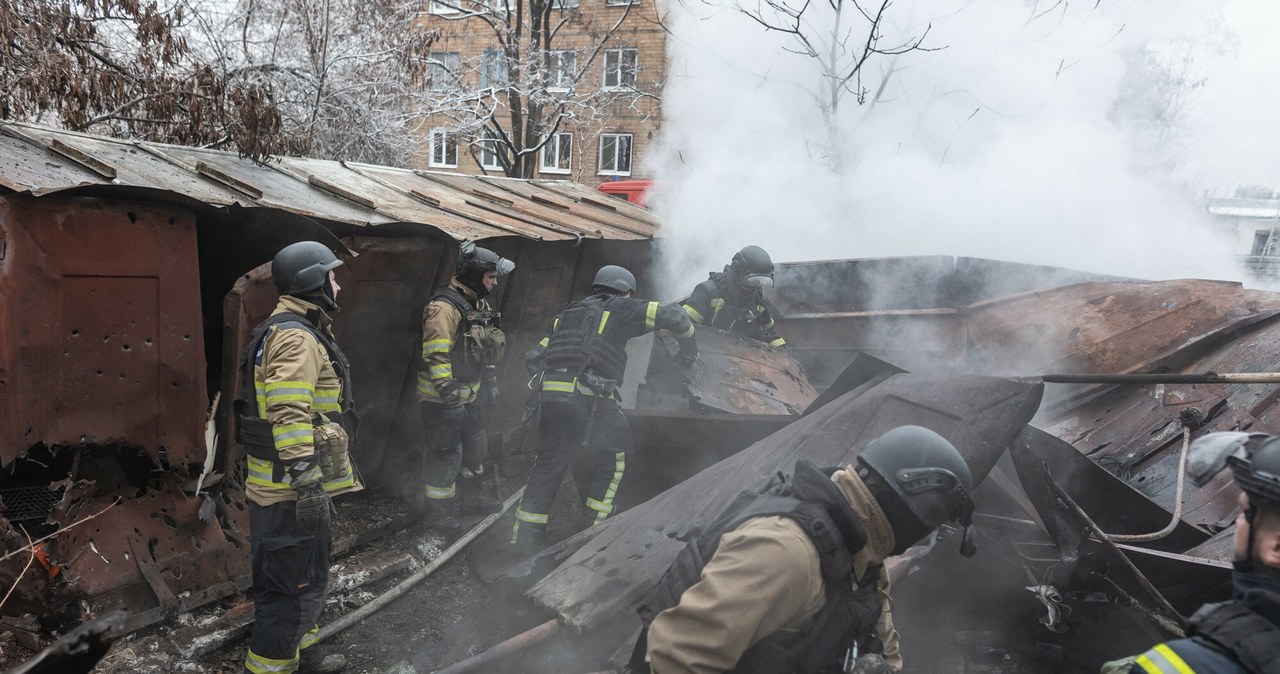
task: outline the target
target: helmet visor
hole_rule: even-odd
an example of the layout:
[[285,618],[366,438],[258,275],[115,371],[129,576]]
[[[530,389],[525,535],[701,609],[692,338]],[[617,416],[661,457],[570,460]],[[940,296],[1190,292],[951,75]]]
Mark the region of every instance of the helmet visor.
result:
[[774,285],[774,280],[771,274],[751,274],[744,278],[742,285],[748,288],[757,289],[772,288]]
[[1216,432],[1206,434],[1195,440],[1189,448],[1187,473],[1198,487],[1202,487],[1227,466],[1228,457],[1235,456],[1242,459],[1247,458],[1246,446],[1252,440],[1259,440],[1268,436],[1241,432]]
[[505,258],[499,258],[495,265],[495,270],[499,276],[504,276],[511,273],[515,267],[515,263]]

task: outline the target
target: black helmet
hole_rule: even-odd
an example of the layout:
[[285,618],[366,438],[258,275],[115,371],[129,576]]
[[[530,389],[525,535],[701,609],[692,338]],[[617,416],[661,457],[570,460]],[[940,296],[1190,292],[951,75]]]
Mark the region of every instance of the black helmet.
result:
[[314,241],[305,241],[287,245],[273,257],[271,271],[275,285],[279,294],[299,296],[328,287],[328,272],[343,264],[327,246]]
[[484,297],[489,291],[483,281],[484,273],[494,271],[500,276],[505,276],[515,269],[514,262],[501,257],[491,250],[477,246],[472,242],[468,241],[461,244],[457,261],[455,275],[461,283],[476,293],[477,297]]
[[859,456],[860,461],[874,473],[895,498],[896,503],[881,503],[894,529],[898,551],[904,550],[945,522],[957,521],[966,528],[961,550],[968,557],[975,551],[969,529],[974,506],[969,496],[973,486],[971,471],[963,458],[952,444],[934,431],[919,426],[905,425],[891,430],[870,443]]
[[740,250],[731,260],[730,269],[734,277],[740,285],[751,288],[757,288],[772,287],[774,266],[768,253],[759,246],[749,245]]
[[607,265],[600,268],[593,279],[592,287],[609,289],[622,293],[634,292],[637,287],[635,276],[628,270],[618,265]]

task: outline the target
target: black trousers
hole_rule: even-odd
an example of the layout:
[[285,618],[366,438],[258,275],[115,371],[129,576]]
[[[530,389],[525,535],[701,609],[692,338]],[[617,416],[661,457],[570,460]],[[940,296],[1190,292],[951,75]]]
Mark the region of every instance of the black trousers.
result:
[[456,479],[462,464],[473,470],[478,470],[486,457],[488,449],[487,436],[483,428],[481,405],[478,401],[459,407],[454,407],[426,402],[420,402],[420,414],[426,438],[424,454],[424,492],[428,499],[438,500],[456,498]]
[[252,583],[255,616],[245,667],[252,672],[271,671],[282,664],[297,661],[299,649],[311,646],[315,640],[317,623],[326,597],[331,547],[331,531],[326,528],[317,532],[300,530],[296,524],[295,503],[290,501],[262,507],[249,501]]
[[530,538],[540,538],[547,525],[551,508],[566,471],[570,469],[589,524],[600,522],[612,513],[632,448],[632,438],[628,422],[614,399],[573,394],[544,395],[542,399],[538,429],[538,453],[516,516],[513,543]]

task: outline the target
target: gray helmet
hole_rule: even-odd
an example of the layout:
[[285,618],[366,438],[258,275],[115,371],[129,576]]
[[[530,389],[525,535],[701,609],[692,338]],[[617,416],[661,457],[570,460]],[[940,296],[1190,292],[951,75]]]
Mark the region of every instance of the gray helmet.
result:
[[476,272],[496,271],[499,276],[505,276],[514,270],[515,264],[511,261],[501,257],[491,250],[477,246],[472,242],[467,241],[461,244],[457,264],[456,275],[460,277]]
[[735,254],[731,261],[730,268],[737,282],[745,287],[754,288],[772,287],[774,266],[769,255],[762,247],[750,245],[745,247]]
[[592,288],[607,288],[622,293],[634,292],[637,288],[637,283],[635,277],[629,270],[617,265],[607,265],[600,268],[593,279]]
[[274,282],[278,292],[283,295],[301,295],[327,287],[329,272],[343,264],[328,247],[316,241],[305,241],[287,245],[273,257],[271,270]]
[[[973,485],[970,468],[954,446],[934,431],[919,426],[905,425],[891,430],[868,444],[859,457],[866,467],[874,471],[910,513],[915,522],[897,523],[889,513],[896,535],[902,537],[905,530],[922,537],[943,523],[957,521],[966,528],[961,550],[968,557],[974,550],[969,528],[974,507],[970,497]],[[916,541],[898,541],[903,548]]]
[[1257,433],[1231,432],[1207,433],[1192,444],[1188,458],[1188,474],[1199,488],[1205,486],[1214,475],[1229,466],[1233,472],[1236,483],[1248,495],[1252,506],[1268,509],[1280,509],[1280,437]]

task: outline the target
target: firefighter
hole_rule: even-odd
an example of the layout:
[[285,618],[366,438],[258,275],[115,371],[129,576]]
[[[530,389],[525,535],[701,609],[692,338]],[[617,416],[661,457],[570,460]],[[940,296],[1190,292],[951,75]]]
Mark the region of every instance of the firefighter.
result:
[[[448,285],[438,290],[423,309],[421,355],[418,365],[417,386],[421,419],[425,433],[423,504],[431,525],[451,533],[460,529],[456,481],[459,475],[472,478],[483,474],[488,438],[483,428],[479,392],[484,388],[486,405],[497,407],[496,366],[505,352],[505,338],[500,325],[500,316],[484,298],[497,286],[498,279],[514,270],[514,263],[468,241],[461,246],[455,272]],[[494,504],[483,498],[478,509],[491,510]]]
[[330,496],[362,489],[348,454],[349,436],[355,432],[349,365],[330,332],[339,288],[333,270],[342,264],[325,245],[308,241],[285,246],[272,260],[272,275],[280,297],[272,316],[256,328],[241,362],[245,388],[236,404],[239,442],[247,451],[246,493],[249,503],[252,582],[255,616],[244,669],[255,674],[282,672],[337,672],[345,667],[345,658],[336,654],[324,658],[316,646],[318,620],[326,595],[331,545]]
[[565,472],[572,465],[575,484],[586,507],[585,513],[590,524],[600,523],[614,511],[616,495],[623,479],[632,442],[629,424],[617,405],[627,358],[625,350],[628,339],[663,329],[675,335],[680,345],[676,363],[686,368],[697,356],[694,325],[678,305],[630,297],[637,287],[634,275],[622,267],[609,265],[597,270],[589,297],[568,305],[553,320],[550,333],[526,354],[526,367],[533,376],[539,402],[538,453],[517,513],[511,542],[523,553],[542,548],[552,504]]
[[1188,473],[1200,488],[1225,467],[1230,467],[1242,492],[1234,537],[1233,598],[1229,601],[1205,605],[1187,621],[1186,638],[1160,643],[1137,657],[1105,664],[1103,672],[1127,672],[1131,674],[1258,673],[1280,671],[1280,436],[1231,432],[1209,433],[1192,443]]
[[737,252],[722,273],[712,272],[707,280],[696,286],[688,298],[681,302],[684,309],[695,323],[708,325],[781,347],[787,343],[778,333],[773,319],[763,301],[762,292],[764,288],[772,287],[774,266],[768,253],[758,246],[750,245]]
[[797,462],[792,479],[776,475],[759,488],[744,492],[683,550],[639,610],[646,627],[632,659],[631,671],[659,674],[876,672],[897,671],[903,667],[890,611],[888,578],[881,565],[887,556],[900,554],[945,522],[956,520],[966,529],[960,552],[969,556],[976,552],[969,534],[972,511],[970,470],[957,450],[940,435],[919,426],[901,426],[872,441],[851,466],[823,471],[804,459]]

